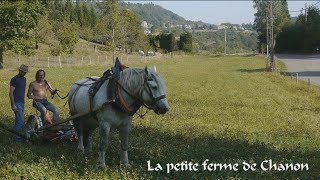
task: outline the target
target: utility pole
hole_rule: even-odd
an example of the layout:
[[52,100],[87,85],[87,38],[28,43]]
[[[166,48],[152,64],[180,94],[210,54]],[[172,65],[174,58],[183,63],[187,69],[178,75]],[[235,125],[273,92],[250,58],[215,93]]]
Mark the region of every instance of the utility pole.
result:
[[267,58],[269,58],[269,25],[268,21],[269,21],[268,17],[268,13],[266,13],[266,33],[267,47]]
[[224,46],[225,44],[224,51],[225,56],[226,54],[226,42],[227,44],[226,35],[226,28],[225,31],[225,42]]
[[271,47],[270,62],[270,71],[274,71],[275,69],[274,54],[274,39],[273,24],[274,20],[273,11],[273,1],[271,1],[270,4],[270,19],[271,17],[270,21],[271,19],[270,35],[270,39],[271,43],[270,42]]
[[307,3],[305,3],[305,20],[307,23]]
[[112,39],[113,53],[113,65],[115,62],[115,35],[114,26],[112,29]]

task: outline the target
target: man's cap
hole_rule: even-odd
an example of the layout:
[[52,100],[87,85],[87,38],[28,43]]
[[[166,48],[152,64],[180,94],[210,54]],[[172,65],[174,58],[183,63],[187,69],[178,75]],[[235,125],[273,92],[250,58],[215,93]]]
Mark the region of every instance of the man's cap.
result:
[[19,70],[24,72],[27,73],[28,71],[28,66],[27,66],[23,64],[22,64],[19,69]]

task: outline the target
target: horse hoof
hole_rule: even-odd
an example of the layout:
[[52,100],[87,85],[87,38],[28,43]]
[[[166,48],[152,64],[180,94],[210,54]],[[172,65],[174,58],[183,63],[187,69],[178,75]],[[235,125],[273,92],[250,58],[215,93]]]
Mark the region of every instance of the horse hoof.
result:
[[85,152],[84,147],[78,147],[77,150],[78,148],[79,152],[81,152],[83,155]]
[[132,166],[128,163],[120,163],[120,168],[127,169],[128,169]]
[[84,152],[87,156],[91,156],[92,154],[92,150],[90,149],[85,149]]
[[98,168],[102,169],[106,169],[106,164],[104,163],[99,163],[98,166]]

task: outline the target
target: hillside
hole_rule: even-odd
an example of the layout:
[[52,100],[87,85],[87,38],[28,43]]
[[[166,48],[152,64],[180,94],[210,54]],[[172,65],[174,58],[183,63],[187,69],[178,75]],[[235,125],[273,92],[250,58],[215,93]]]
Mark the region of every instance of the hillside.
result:
[[202,26],[205,25],[210,26],[210,24],[199,21],[189,21],[178,15],[158,5],[156,5],[152,3],[140,4],[142,3],[129,3],[131,2],[125,3],[120,3],[122,7],[130,9],[137,13],[140,16],[141,20],[146,21],[146,22],[158,27],[162,27],[167,26],[170,22],[170,26],[181,25],[193,25],[198,24],[198,26]]
[[158,5],[151,3],[129,3],[122,2],[121,6],[125,8],[133,11],[139,15],[145,29],[145,32],[153,34],[159,32],[173,32],[177,39],[182,32],[186,30],[192,32],[193,40],[194,41],[193,46],[194,50],[208,51],[216,53],[220,53],[224,52],[224,33],[223,29],[227,29],[228,31],[227,39],[228,43],[228,52],[230,53],[249,52],[257,49],[257,35],[252,29],[252,24],[240,24],[223,23],[218,26],[213,24],[206,23],[199,21],[190,21]]

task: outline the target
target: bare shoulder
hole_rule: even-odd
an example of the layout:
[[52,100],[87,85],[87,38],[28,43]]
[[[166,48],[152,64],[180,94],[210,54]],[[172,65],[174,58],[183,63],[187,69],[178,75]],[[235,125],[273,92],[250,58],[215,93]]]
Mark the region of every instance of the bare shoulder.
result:
[[32,81],[31,83],[30,81],[30,86],[34,86],[36,83],[36,81]]

